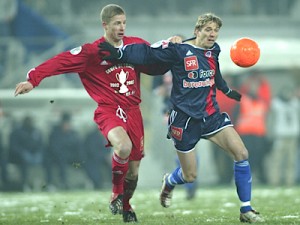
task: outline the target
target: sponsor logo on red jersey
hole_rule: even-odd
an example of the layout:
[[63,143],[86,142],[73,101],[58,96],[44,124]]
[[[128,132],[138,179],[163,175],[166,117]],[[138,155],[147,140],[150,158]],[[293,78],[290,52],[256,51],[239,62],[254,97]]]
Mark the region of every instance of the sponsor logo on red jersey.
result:
[[198,61],[196,56],[188,56],[190,57],[185,57],[184,60],[185,70],[187,71],[198,70],[199,68]]

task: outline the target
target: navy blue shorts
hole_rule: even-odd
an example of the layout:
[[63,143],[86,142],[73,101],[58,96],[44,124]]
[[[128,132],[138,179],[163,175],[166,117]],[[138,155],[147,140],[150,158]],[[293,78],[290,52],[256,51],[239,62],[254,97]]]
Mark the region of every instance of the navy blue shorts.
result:
[[200,119],[196,119],[189,116],[183,112],[179,110],[172,110],[169,118],[168,125],[169,129],[168,132],[168,136],[171,137],[174,142],[176,149],[181,152],[187,152],[190,150],[192,150],[201,138],[205,138],[210,135],[214,134],[228,126],[233,126],[231,121],[227,113],[223,113],[217,112],[207,117]]

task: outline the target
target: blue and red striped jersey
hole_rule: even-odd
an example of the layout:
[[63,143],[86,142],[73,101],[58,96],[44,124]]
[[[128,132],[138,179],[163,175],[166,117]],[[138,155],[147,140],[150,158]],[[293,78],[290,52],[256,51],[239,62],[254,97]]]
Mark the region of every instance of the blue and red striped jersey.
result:
[[170,69],[173,75],[173,85],[170,100],[173,106],[194,118],[199,119],[206,117],[220,110],[216,100],[216,87],[224,93],[228,92],[229,88],[225,80],[223,79],[220,71],[218,57],[221,50],[218,44],[216,43],[209,49],[204,49],[187,43],[175,44],[168,41],[161,41],[150,46],[143,44],[137,44],[127,45],[122,48],[123,54],[121,60],[129,63],[147,65],[145,64],[166,63],[170,65]]

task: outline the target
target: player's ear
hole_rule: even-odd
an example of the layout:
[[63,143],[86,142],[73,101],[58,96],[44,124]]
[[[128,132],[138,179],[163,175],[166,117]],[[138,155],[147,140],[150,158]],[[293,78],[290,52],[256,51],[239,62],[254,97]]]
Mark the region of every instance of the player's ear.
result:
[[107,23],[106,22],[102,22],[102,26],[104,30],[107,30]]
[[198,37],[197,36],[198,31],[199,33],[199,28],[195,28],[194,31],[194,36]]

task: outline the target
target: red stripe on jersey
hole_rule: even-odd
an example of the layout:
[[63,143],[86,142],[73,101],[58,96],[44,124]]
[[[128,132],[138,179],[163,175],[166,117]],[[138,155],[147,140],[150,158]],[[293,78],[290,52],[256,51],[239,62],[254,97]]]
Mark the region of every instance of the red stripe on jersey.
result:
[[[206,106],[205,111],[206,111],[208,115],[210,115],[217,111],[215,107],[214,108],[213,97],[214,93],[214,89],[211,87],[207,96],[206,101]],[[208,51],[206,51],[203,53],[207,56],[209,55],[209,57],[207,57],[208,62],[210,67],[210,70],[212,70],[216,71],[216,63],[214,59],[211,54],[207,54]],[[211,79],[215,79],[215,74],[210,78]]]

